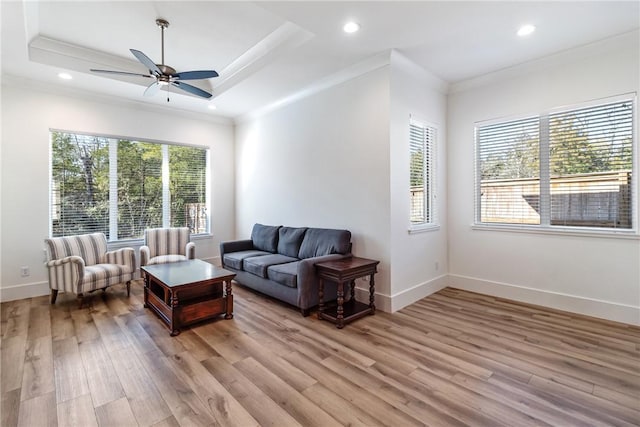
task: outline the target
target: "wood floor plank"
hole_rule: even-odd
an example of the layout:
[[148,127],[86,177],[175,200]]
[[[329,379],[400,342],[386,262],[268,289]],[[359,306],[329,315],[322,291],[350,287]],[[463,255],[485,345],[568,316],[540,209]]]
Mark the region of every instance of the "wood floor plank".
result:
[[31,399],[35,397],[52,393],[55,395],[56,390],[54,376],[52,346],[51,336],[43,336],[43,337],[27,340],[21,390],[21,400],[23,401]]
[[54,372],[56,387],[56,394],[57,402],[60,403],[85,395],[89,394],[89,388],[85,372],[75,336],[72,337],[53,341],[53,350]]
[[83,395],[57,404],[58,426],[61,427],[75,427],[79,426],[86,427],[97,427],[98,425],[96,415],[91,398],[89,394]]
[[55,427],[58,425],[57,418],[57,410],[55,392],[49,392],[51,393],[41,394],[35,397],[21,401],[20,405],[18,423],[18,427]]
[[261,426],[270,426],[274,427],[285,426],[302,426],[299,422],[280,406],[264,392],[243,375],[240,371],[220,356],[218,357],[213,357],[202,362],[203,366],[210,372],[249,413],[252,417],[258,421]]
[[21,392],[19,388],[2,393],[0,413],[0,425],[4,427],[15,427],[18,423],[20,403],[20,396]]
[[136,279],[127,299],[124,283],[89,295],[86,306],[79,310],[74,294],[61,294],[53,307],[45,296],[0,304],[0,390],[2,397],[0,423],[3,427],[52,425],[147,426],[169,427],[198,425],[299,427],[303,425],[442,426],[640,426],[640,327],[598,319],[455,289],[447,288],[391,314],[380,312],[340,328],[315,316],[303,317],[293,307],[240,286],[234,287],[234,320],[219,318],[186,327],[178,337],[171,337],[165,325],[143,304],[143,283]]
[[137,422],[127,398],[121,398],[95,408],[96,418],[100,427],[107,427],[138,426]]
[[138,358],[132,347],[127,347],[109,354],[113,365],[126,396],[129,401],[136,420],[140,426],[148,426],[168,417],[172,414],[167,404],[158,391],[154,383],[144,366]]
[[23,379],[24,365],[27,341],[26,333],[23,335],[12,336],[2,340],[0,344],[0,392],[3,394],[9,391],[19,389],[23,383]]
[[244,427],[259,426],[258,422],[224,387],[188,350],[184,352],[173,356],[167,359],[176,373],[199,397],[207,406],[210,413],[214,419],[217,425]]
[[100,338],[95,340],[81,342],[79,346],[79,351],[81,356],[81,360],[87,379],[88,384],[94,405],[98,407],[115,400],[117,400],[125,396],[124,391],[109,356]]

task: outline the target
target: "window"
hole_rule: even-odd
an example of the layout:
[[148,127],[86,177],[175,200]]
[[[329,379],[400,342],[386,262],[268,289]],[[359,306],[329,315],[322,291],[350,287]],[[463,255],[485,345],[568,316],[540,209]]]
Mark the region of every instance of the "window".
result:
[[436,220],[434,179],[435,175],[435,158],[436,128],[411,119],[409,129],[409,140],[410,162],[409,174],[410,186],[410,229],[416,229],[428,224],[435,224]]
[[476,126],[476,162],[477,168],[476,191],[476,223],[534,225],[541,227],[585,228],[630,230],[634,228],[632,178],[634,173],[633,158],[633,134],[634,98],[627,96],[584,107],[547,112],[538,116],[508,121],[481,123]]
[[204,148],[106,137],[51,131],[51,236],[56,237],[103,231],[109,241],[142,238],[145,228],[189,226],[193,234],[208,232],[207,200],[208,150]]

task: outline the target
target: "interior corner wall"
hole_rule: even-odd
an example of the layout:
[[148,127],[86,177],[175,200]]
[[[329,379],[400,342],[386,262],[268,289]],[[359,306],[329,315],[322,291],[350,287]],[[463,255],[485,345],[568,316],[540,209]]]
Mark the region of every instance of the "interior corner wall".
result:
[[[392,51],[390,63],[391,71],[390,152],[390,208],[391,292],[393,304],[392,311],[397,310],[447,286],[448,258],[447,229],[447,143],[446,120],[446,84],[424,70],[396,51]],[[410,222],[409,178],[408,174],[410,161],[409,150],[409,127],[410,115],[437,128],[435,172],[436,216],[440,228],[413,234],[408,233]]]
[[254,223],[277,225],[349,229],[352,233],[353,253],[358,256],[381,260],[376,277],[377,306],[383,310],[390,310],[388,299],[390,292],[389,271],[390,267],[389,242],[389,67],[384,66],[327,89],[255,119],[236,125],[236,221],[238,238],[249,238]]
[[[518,74],[499,73],[479,79],[473,84],[464,83],[453,90],[448,100],[449,165],[448,169],[449,197],[449,285],[469,290],[628,323],[640,324],[640,240],[479,230],[471,229],[474,218],[474,123],[483,120],[542,112],[549,109],[632,92],[638,93],[640,73],[638,31],[558,55],[521,68]],[[638,190],[636,186],[634,193],[637,208]],[[636,110],[636,140],[638,126]]]
[[[196,240],[196,257],[215,261],[219,254],[219,241],[233,239],[235,223],[234,210],[234,133],[232,124],[221,124],[189,118],[181,115],[144,110],[133,105],[109,103],[51,93],[2,84],[1,180],[2,220],[0,299],[4,301],[46,294],[49,290],[44,265],[44,241],[49,231],[49,176],[50,128],[170,142],[187,143],[210,147],[212,160],[211,195],[212,204],[211,225],[213,237]],[[30,266],[30,277],[20,277],[20,266]]]

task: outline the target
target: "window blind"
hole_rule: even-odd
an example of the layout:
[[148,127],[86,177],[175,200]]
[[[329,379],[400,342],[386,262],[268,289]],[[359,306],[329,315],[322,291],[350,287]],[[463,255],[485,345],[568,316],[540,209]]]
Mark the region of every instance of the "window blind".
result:
[[631,101],[621,101],[592,107],[549,114],[551,194],[551,225],[620,228],[631,228],[631,193],[633,134],[633,110]]
[[539,150],[539,117],[528,118],[478,127],[476,137],[478,164],[480,179],[480,223],[540,224],[539,203],[540,199]]
[[415,225],[435,222],[434,195],[435,145],[436,129],[413,120],[410,123],[409,135],[410,169],[409,175],[410,179],[410,224]]
[[82,234],[92,232],[103,232],[110,241],[123,239],[142,238],[145,228],[189,226],[193,234],[208,232],[207,202],[208,174],[208,149],[184,146],[51,131],[51,235],[55,237]]
[[634,229],[633,207],[634,203],[633,179],[634,126],[634,101],[632,97],[619,97],[599,104],[548,112],[535,117],[476,125],[476,161],[477,169],[476,192],[476,221],[480,223],[537,225],[545,227],[576,227]]

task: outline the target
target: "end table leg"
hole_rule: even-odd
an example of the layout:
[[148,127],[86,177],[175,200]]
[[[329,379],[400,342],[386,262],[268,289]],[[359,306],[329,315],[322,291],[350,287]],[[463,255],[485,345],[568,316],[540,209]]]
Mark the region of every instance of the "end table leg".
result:
[[371,310],[370,314],[374,314],[376,309],[375,304],[375,287],[374,276],[373,273],[370,277],[370,302],[369,306]]
[[344,282],[338,282],[337,289],[337,312],[336,321],[338,330],[344,328],[344,310],[343,306],[344,302]]
[[231,280],[227,280],[229,281],[226,281],[226,310],[225,319],[232,319],[233,317],[233,303],[232,284]]
[[170,329],[171,331],[170,336],[175,336],[180,334],[179,324],[176,321],[177,310],[179,305],[178,300],[178,296],[176,292],[171,292],[170,295],[171,319],[170,320]]
[[350,301],[353,302],[355,301],[355,280],[352,280],[350,283]]
[[321,319],[321,314],[324,310],[324,280],[321,278],[319,278],[318,295],[319,299],[318,310],[318,319]]

